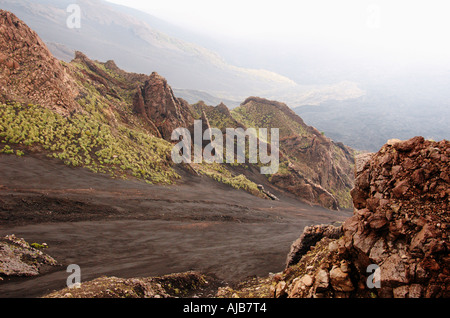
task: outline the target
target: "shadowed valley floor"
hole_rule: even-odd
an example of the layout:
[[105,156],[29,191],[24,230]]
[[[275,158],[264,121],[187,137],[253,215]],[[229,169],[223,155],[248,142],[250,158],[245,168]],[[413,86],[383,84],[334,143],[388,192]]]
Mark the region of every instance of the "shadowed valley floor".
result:
[[281,201],[263,200],[214,181],[206,177],[188,177],[183,184],[169,187],[149,185],[143,182],[114,179],[104,175],[92,173],[85,169],[68,167],[56,160],[29,156],[21,158],[0,155],[0,235],[14,234],[30,242],[46,242],[50,247],[46,252],[56,259],[63,267],[35,278],[16,278],[0,282],[0,296],[5,297],[38,297],[54,290],[64,288],[69,274],[65,271],[67,264],[78,264],[81,268],[83,282],[103,275],[123,277],[147,277],[191,270],[202,271],[216,276],[226,282],[231,282],[253,275],[265,275],[282,270],[291,244],[301,233],[306,225],[344,221],[352,213],[331,211],[318,207],[312,207],[287,196],[280,195]]

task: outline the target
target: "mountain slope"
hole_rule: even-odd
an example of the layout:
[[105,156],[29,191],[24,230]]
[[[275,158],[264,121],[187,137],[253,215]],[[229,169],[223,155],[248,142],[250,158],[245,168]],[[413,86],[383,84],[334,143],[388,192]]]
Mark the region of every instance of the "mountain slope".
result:
[[[72,64],[63,63],[54,58],[36,34],[11,13],[0,10],[0,27],[2,31],[0,39],[0,52],[5,57],[4,62],[0,63],[0,81],[2,85],[0,128],[0,136],[3,146],[0,152],[22,155],[37,152],[41,152],[64,161],[68,165],[85,167],[93,171],[107,173],[117,177],[138,177],[151,182],[173,183],[176,179],[177,175],[170,163],[170,144],[149,134],[137,119],[133,119],[127,100],[128,89],[133,86],[110,76],[80,53]],[[14,61],[13,68],[8,61]],[[91,70],[98,70],[97,75]]]
[[[107,173],[114,177],[137,178],[152,183],[174,184],[179,180],[181,171],[206,176],[235,188],[244,190],[259,197],[275,199],[270,192],[283,193],[287,191],[299,199],[333,209],[348,207],[348,199],[352,181],[349,172],[353,164],[351,149],[333,143],[313,128],[308,126],[284,104],[254,97],[249,98],[238,108],[231,112],[224,103],[214,107],[201,103],[190,105],[182,99],[176,97],[166,79],[154,72],[150,75],[124,72],[111,60],[103,63],[89,59],[85,54],[78,52],[70,63],[61,62],[53,57],[37,35],[11,13],[0,10],[0,18],[3,37],[1,51],[5,58],[0,65],[0,81],[5,84],[1,102],[0,140],[4,145],[0,152],[21,155],[37,152],[62,160],[68,165],[85,167],[96,172]],[[204,125],[224,131],[228,128],[281,128],[281,165],[277,175],[265,176],[260,173],[261,164],[205,164],[176,165],[172,162],[171,153],[173,145],[170,141],[172,131],[178,127],[192,128],[194,119],[204,119]],[[40,52],[39,63],[34,63],[36,52]],[[22,34],[22,37],[9,38],[11,34]],[[19,84],[16,79],[28,79]],[[42,94],[38,87],[46,87]],[[10,47],[22,47],[15,50]]]
[[[277,173],[268,177],[271,186],[278,190],[287,191],[306,201],[333,209],[351,207],[350,191],[353,186],[352,170],[354,163],[354,151],[340,143],[336,144],[312,127],[308,126],[285,104],[256,97],[250,97],[243,102],[241,106],[230,111],[223,103],[215,107],[200,103],[193,105],[195,119],[201,119],[204,115],[208,120],[210,125],[220,129],[224,133],[227,128],[267,128],[270,132],[270,128],[278,128],[280,135],[280,167]],[[252,167],[247,158],[247,167]]]
[[232,111],[233,116],[248,127],[280,128],[280,149],[282,157],[281,164],[282,168],[278,173],[271,177],[271,182],[278,187],[283,188],[312,202],[316,202],[328,207],[351,207],[351,200],[348,194],[353,185],[353,180],[351,172],[354,164],[354,151],[340,143],[335,143],[323,135],[316,129],[305,124],[303,120],[298,116],[285,104],[254,97],[250,97],[239,107]]
[[[109,75],[107,68],[92,61],[79,52],[71,65],[56,60],[42,43],[37,35],[11,13],[0,10],[0,18],[2,33],[1,52],[10,60],[17,61],[17,67],[11,70],[6,63],[0,64],[1,72],[0,81],[6,85],[1,87],[6,93],[2,96],[0,136],[5,145],[2,150],[5,154],[14,151],[19,154],[39,151],[65,161],[68,165],[85,167],[96,172],[101,172],[123,177],[138,177],[151,182],[173,183],[177,177],[170,160],[170,144],[151,134],[130,109],[131,93],[147,76],[129,74],[126,78]],[[23,49],[8,50],[9,47],[19,47]],[[11,32],[17,36],[12,39],[8,36]],[[58,76],[60,71],[65,76]],[[23,77],[27,80],[19,82]],[[110,61],[109,66],[115,66]]]
[[[190,104],[176,98],[166,80],[155,73],[148,75],[124,72],[111,60],[104,63],[91,60],[81,52],[77,52],[75,58],[69,64],[55,60],[33,31],[11,13],[0,10],[1,29],[5,39],[0,50],[5,57],[0,66],[0,81],[5,84],[0,107],[0,140],[3,145],[0,149],[0,153],[23,155],[39,153],[64,161],[67,165],[87,168],[95,172],[105,173],[115,177],[140,179],[150,183],[174,184],[180,179],[179,172],[200,173],[235,188],[244,190],[261,197],[266,197],[255,184],[240,174],[234,174],[223,167],[199,165],[194,169],[183,166],[175,166],[171,157],[172,144],[160,137],[170,138],[169,131],[177,127],[187,126],[192,119]],[[41,52],[40,67],[44,78],[43,82],[33,79],[36,65],[30,62],[35,55],[35,51]],[[22,85],[13,79],[18,77],[30,79]],[[138,97],[142,97],[144,113],[139,110]],[[74,89],[62,96],[59,91],[64,88]],[[10,39],[8,34],[22,34],[25,36]],[[39,85],[47,88],[40,99]],[[8,50],[12,46],[23,47],[23,50]],[[56,76],[62,68],[67,76]],[[10,61],[18,62],[11,65]],[[159,108],[154,112],[155,105]]]

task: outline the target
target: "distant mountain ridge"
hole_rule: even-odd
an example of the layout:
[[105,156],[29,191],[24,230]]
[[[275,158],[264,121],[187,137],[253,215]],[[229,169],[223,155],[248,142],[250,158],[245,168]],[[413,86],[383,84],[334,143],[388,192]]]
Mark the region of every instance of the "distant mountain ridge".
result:
[[403,140],[409,139],[417,135],[434,140],[448,139],[450,131],[447,124],[450,116],[450,101],[444,99],[440,102],[417,98],[414,94],[420,95],[421,91],[418,87],[416,92],[410,91],[409,103],[402,96],[384,89],[373,91],[368,91],[366,95],[362,97],[340,101],[329,101],[316,105],[296,107],[292,109],[306,121],[322,131],[331,138],[359,150],[372,151],[377,151],[390,139],[394,137]]
[[[56,57],[69,63],[75,51],[81,51],[95,60],[113,60],[123,69],[132,72],[149,74],[156,71],[167,79],[183,98],[193,103],[204,99],[204,91],[224,102],[242,100],[249,96],[261,96],[271,99],[281,99],[291,105],[301,105],[312,101],[319,102],[330,98],[345,99],[365,94],[354,83],[344,82],[337,84],[316,86],[299,85],[290,79],[277,73],[263,69],[253,69],[235,66],[227,62],[218,54],[199,45],[188,42],[190,38],[188,32],[183,32],[178,29],[172,33],[170,24],[145,13],[125,7],[98,0],[81,0],[77,1],[82,13],[80,29],[70,29],[65,25],[68,14],[65,8],[74,1],[66,0],[0,0],[0,7],[14,13],[32,27],[43,39]],[[176,38],[177,34],[183,34],[187,41]],[[165,31],[175,35],[166,35]],[[235,102],[230,107],[237,106]],[[159,31],[159,26],[164,32]]]
[[82,12],[82,24],[80,29],[69,29],[66,25],[67,14],[66,7],[73,2],[68,0],[54,1],[18,1],[1,0],[1,7],[10,10],[26,21],[48,42],[62,45],[63,50],[79,50],[96,59],[113,59],[124,69],[140,73],[150,73],[156,70],[170,81],[174,86],[189,89],[201,89],[216,93],[233,91],[237,94],[244,94],[248,91],[260,92],[264,90],[272,90],[278,87],[288,87],[295,86],[294,82],[280,75],[262,70],[253,70],[236,67],[228,64],[216,54],[201,47],[166,35],[153,28],[146,23],[118,10],[118,6],[111,6],[106,2],[95,0],[81,0],[77,2]]

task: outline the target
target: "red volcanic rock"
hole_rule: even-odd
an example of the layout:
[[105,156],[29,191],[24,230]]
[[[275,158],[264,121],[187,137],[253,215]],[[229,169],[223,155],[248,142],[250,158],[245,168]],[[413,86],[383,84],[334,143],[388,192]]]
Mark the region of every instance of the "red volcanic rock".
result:
[[[378,292],[381,297],[412,297],[420,285],[422,296],[439,297],[450,297],[450,259],[448,255],[450,244],[448,240],[449,216],[449,184],[450,166],[440,159],[450,151],[450,142],[445,140],[438,142],[427,141],[420,137],[416,137],[409,140],[386,145],[377,153],[367,158],[362,169],[356,173],[355,187],[352,192],[355,208],[354,216],[345,223],[343,229],[347,247],[354,260],[366,260],[354,262],[363,272],[368,262],[381,265],[381,281],[382,289]],[[393,169],[386,169],[386,165],[393,165]],[[368,190],[367,182],[373,191]],[[383,187],[376,186],[383,183]],[[366,175],[370,176],[368,181]]]
[[141,88],[139,88],[134,98],[133,106],[135,112],[141,115],[148,120],[151,120],[156,126],[162,138],[170,141],[173,130],[180,127],[187,128],[193,123],[193,119],[189,104],[182,99],[176,98],[171,88],[163,77],[154,72]]
[[[282,278],[289,282],[286,288],[289,297],[369,297],[375,296],[383,298],[446,298],[450,297],[450,264],[448,231],[450,227],[450,185],[449,181],[450,167],[445,159],[450,152],[450,142],[445,140],[439,142],[427,141],[420,137],[405,141],[388,142],[378,153],[356,157],[355,184],[352,194],[355,207],[353,216],[340,227],[333,229],[342,237],[331,242],[328,237],[320,240],[321,236],[312,241],[310,234],[315,228],[305,230],[304,234],[292,245],[289,261],[291,266],[286,269]],[[332,279],[330,284],[321,289],[301,285],[302,277],[293,278],[288,276],[295,272],[306,273],[314,281],[320,280],[322,276],[328,276]],[[379,286],[370,285],[368,279],[378,267]],[[292,251],[300,251],[300,246],[302,251],[311,250],[311,253],[297,255],[292,258]],[[299,255],[304,255],[300,260]]]
[[407,152],[412,150],[417,147],[424,142],[424,138],[419,136],[420,137],[415,137],[409,140],[400,142],[395,144],[394,143],[394,148],[399,151],[403,152]]
[[79,91],[69,75],[69,70],[53,57],[45,45],[35,32],[13,14],[0,9],[0,101],[14,101],[37,104],[54,110],[64,115],[80,110],[80,106],[74,101]]

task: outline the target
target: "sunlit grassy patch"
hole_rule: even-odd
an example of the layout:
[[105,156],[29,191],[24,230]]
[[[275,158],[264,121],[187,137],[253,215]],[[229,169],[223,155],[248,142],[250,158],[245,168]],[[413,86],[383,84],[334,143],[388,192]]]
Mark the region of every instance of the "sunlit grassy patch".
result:
[[[107,173],[117,177],[127,177],[131,176],[145,180],[151,183],[165,183],[169,184],[179,177],[171,165],[170,155],[172,144],[141,131],[131,129],[118,123],[115,131],[107,124],[89,115],[79,114],[66,118],[40,106],[13,104],[0,104],[0,140],[4,145],[2,153],[14,153],[13,147],[18,146],[39,148],[50,156],[62,160],[67,165],[85,167],[95,172]],[[17,150],[16,155],[24,155],[23,150]]]

